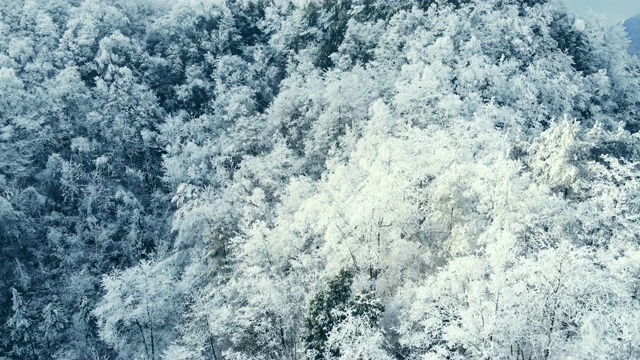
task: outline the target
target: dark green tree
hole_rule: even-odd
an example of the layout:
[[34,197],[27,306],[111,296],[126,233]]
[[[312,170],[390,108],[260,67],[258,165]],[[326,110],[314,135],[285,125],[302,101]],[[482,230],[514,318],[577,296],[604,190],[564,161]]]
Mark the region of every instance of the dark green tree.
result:
[[345,320],[348,309],[352,315],[365,317],[374,326],[384,310],[382,305],[378,302],[372,300],[375,294],[366,292],[354,295],[351,288],[353,283],[355,272],[348,269],[344,269],[328,282],[326,289],[318,293],[310,303],[308,316],[305,321],[307,333],[305,340],[307,349],[315,354],[315,359],[324,359],[327,352],[334,356],[339,356],[339,349],[326,349],[326,343],[331,332],[338,324]]

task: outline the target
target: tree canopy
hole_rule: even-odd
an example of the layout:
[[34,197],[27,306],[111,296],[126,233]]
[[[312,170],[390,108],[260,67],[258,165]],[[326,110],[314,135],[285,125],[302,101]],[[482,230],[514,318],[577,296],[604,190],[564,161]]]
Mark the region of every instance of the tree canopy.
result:
[[174,0],[15,0],[0,6],[0,324],[0,359],[52,360],[115,359],[175,360],[224,359],[627,359],[640,357],[640,165],[640,62],[628,53],[623,26],[610,27],[599,17],[570,14],[561,0]]

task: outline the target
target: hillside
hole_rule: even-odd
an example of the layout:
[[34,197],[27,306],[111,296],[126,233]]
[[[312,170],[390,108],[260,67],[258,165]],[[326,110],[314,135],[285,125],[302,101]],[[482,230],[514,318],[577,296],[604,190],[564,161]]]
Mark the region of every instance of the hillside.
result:
[[629,53],[635,55],[640,54],[640,14],[626,20],[623,24],[626,31],[630,40],[629,49],[628,48]]
[[559,0],[180,0],[170,1],[92,0],[14,0],[0,7],[0,325],[0,359],[40,360],[449,359],[640,359],[640,116],[640,73],[637,59],[627,53],[626,34],[596,19],[575,17]]

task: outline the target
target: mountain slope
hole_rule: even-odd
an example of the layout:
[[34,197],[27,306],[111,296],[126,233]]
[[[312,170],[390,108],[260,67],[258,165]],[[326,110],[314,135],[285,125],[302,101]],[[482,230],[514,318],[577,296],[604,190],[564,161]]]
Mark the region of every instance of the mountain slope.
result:
[[559,0],[174,0],[159,7],[155,1],[105,0],[15,0],[0,9],[0,325],[0,359],[32,360],[377,359],[607,359],[640,358],[640,133],[640,75],[621,28],[569,14]]
[[623,25],[628,36],[630,40],[628,51],[631,54],[635,55],[640,54],[640,14],[635,16],[624,21]]

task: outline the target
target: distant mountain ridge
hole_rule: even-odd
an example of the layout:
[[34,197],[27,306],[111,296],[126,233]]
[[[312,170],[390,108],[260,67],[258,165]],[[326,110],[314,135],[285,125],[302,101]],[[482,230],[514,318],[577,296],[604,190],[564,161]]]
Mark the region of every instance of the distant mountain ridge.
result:
[[637,55],[640,54],[640,14],[623,21],[625,22],[623,24],[629,38],[631,41],[628,48],[628,53]]

